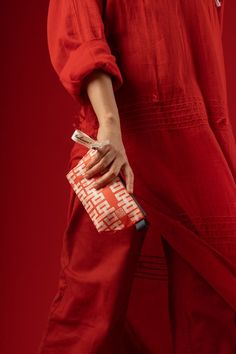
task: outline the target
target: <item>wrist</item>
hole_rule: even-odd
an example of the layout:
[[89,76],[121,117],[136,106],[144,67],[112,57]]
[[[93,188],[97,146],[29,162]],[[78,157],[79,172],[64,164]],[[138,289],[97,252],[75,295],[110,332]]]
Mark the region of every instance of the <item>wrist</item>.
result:
[[100,128],[101,127],[105,127],[110,128],[108,127],[115,128],[119,128],[120,130],[120,120],[118,115],[113,114],[109,113],[110,114],[107,114],[102,117],[98,118]]
[[107,120],[103,120],[98,129],[97,139],[100,141],[101,140],[106,140],[106,139],[110,140],[113,144],[118,145],[121,143],[122,143],[122,134],[120,126],[119,119],[118,121],[115,119],[111,119]]

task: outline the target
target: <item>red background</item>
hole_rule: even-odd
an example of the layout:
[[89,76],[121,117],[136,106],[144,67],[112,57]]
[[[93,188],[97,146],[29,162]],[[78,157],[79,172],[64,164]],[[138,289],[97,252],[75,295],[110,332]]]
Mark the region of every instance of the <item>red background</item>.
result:
[[[2,194],[1,225],[2,229],[0,266],[1,272],[1,333],[0,353],[5,354],[32,354],[36,353],[46,321],[50,304],[56,290],[60,264],[59,260],[63,234],[66,223],[66,215],[69,186],[65,177],[70,149],[73,143],[70,139],[73,129],[72,125],[76,111],[76,104],[59,82],[49,60],[46,37],[46,23],[48,0],[34,2],[27,0],[22,2],[14,0],[2,6],[1,17],[3,28],[1,35],[2,98],[1,141],[1,178]],[[236,89],[236,50],[234,38],[236,28],[235,23],[236,3],[232,0],[226,0],[224,20],[223,40],[228,90],[228,100],[232,124],[236,132],[236,101],[234,93]]]

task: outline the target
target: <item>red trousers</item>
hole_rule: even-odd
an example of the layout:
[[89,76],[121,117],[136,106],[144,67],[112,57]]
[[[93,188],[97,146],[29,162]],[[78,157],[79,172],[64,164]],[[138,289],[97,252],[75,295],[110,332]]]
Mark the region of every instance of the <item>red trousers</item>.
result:
[[[236,320],[235,311],[215,289],[213,277],[206,272],[206,279],[200,275],[201,262],[194,261],[193,252],[185,257],[184,248],[176,246],[167,228],[163,233],[156,209],[142,200],[141,204],[149,215],[150,225],[148,229],[138,231],[134,228],[119,231],[115,234],[99,235],[78,198],[71,188],[68,212],[68,223],[65,231],[61,259],[61,271],[58,290],[51,306],[47,326],[39,348],[39,354],[188,354],[234,354],[236,349]],[[74,166],[85,152],[74,147],[70,167]],[[204,265],[204,251],[195,248]],[[181,234],[176,227],[176,233],[171,234],[181,242]],[[193,260],[192,265],[189,259]]]

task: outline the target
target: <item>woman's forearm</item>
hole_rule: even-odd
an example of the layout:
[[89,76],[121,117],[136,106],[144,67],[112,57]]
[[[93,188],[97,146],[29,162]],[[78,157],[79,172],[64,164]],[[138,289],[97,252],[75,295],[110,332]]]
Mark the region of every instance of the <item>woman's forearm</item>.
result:
[[86,87],[88,96],[92,105],[98,120],[100,126],[114,127],[114,129],[117,129],[117,133],[120,132],[120,122],[118,110],[116,102],[112,85],[111,77],[107,74],[101,70],[97,70],[91,74],[88,78]]
[[100,173],[103,175],[95,181],[94,187],[99,189],[112,181],[121,172],[126,182],[126,187],[129,193],[133,193],[134,175],[128,160],[122,138],[119,114],[115,98],[111,77],[103,71],[99,70],[90,74],[85,84],[85,88],[98,120],[99,124],[99,128],[97,134],[97,140],[100,141],[109,140],[110,143],[98,149],[98,152],[92,161],[87,166],[87,171],[84,178],[90,178]]

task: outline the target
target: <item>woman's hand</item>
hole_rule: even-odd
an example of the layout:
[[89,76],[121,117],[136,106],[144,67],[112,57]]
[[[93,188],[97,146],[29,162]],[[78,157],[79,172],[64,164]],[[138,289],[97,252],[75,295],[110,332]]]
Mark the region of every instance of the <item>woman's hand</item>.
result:
[[97,149],[97,153],[93,156],[93,160],[87,165],[86,172],[84,177],[88,179],[100,173],[103,176],[97,178],[93,186],[97,189],[101,188],[105,186],[115,178],[121,172],[122,176],[125,180],[126,184],[126,188],[129,193],[133,193],[134,175],[128,160],[122,140],[121,134],[120,127],[115,120],[109,119],[106,123],[99,126],[97,137],[97,141],[103,141],[108,139],[110,143],[106,145],[101,148]]

